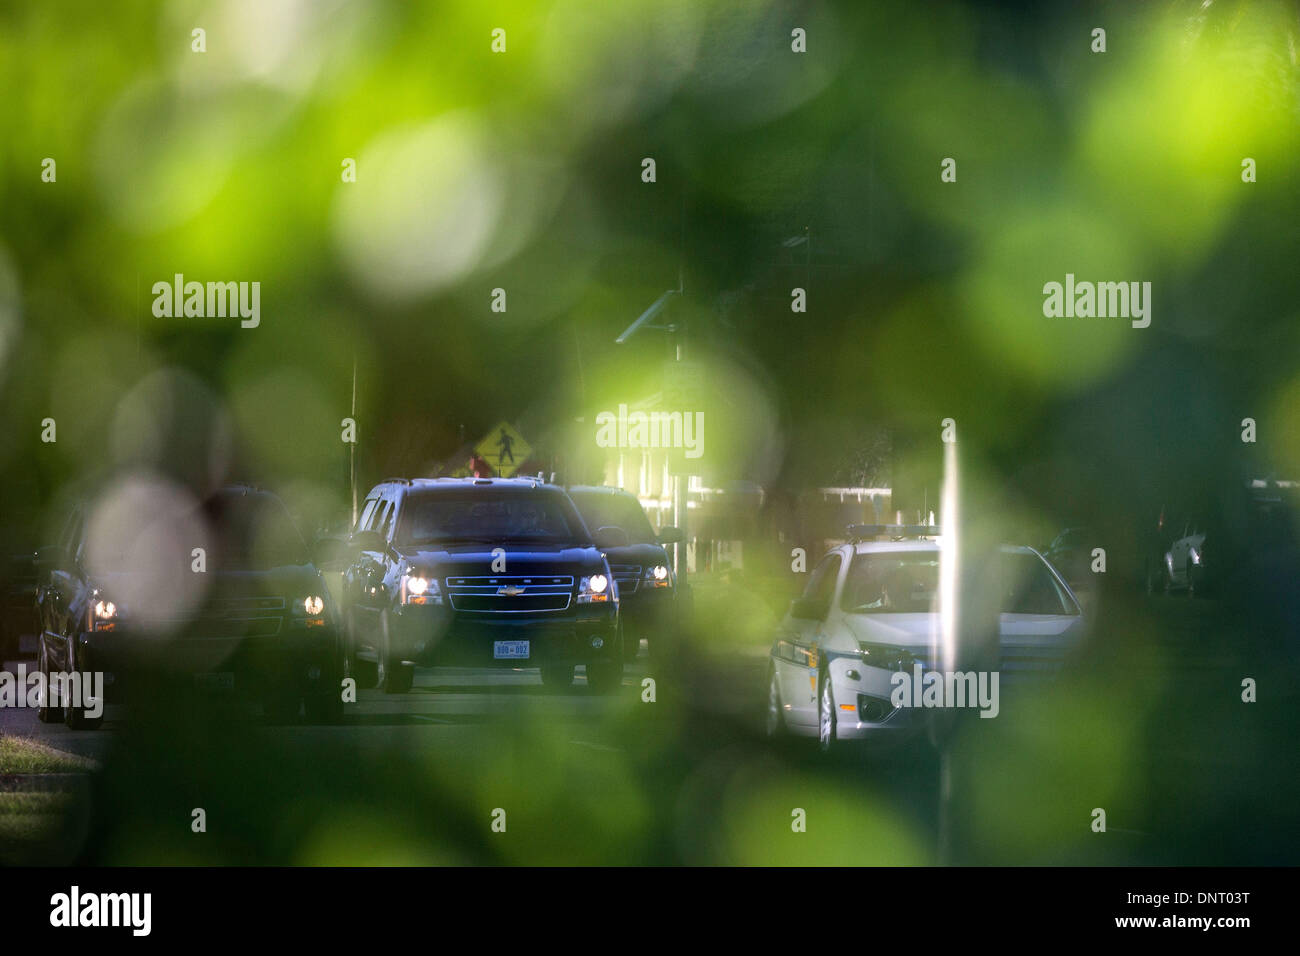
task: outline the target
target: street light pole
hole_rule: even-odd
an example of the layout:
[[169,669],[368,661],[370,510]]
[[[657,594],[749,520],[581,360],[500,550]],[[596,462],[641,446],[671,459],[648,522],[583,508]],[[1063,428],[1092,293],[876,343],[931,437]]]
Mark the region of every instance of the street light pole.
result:
[[[650,323],[666,307],[672,296],[679,296],[683,293],[682,277],[679,271],[679,288],[665,291],[615,340],[616,344],[622,345],[642,329],[653,329],[672,333],[674,337],[675,361],[679,364],[685,360],[684,326],[677,324],[659,325]],[[688,534],[688,477],[680,474],[673,474],[673,522],[682,534],[682,541],[672,545],[672,561],[677,578],[677,585],[680,590],[686,586],[687,566],[686,541]]]
[[[688,477],[677,472],[673,477],[673,523],[681,532],[682,540],[674,544],[673,559],[674,568],[677,578],[677,587],[683,591],[687,585],[688,563],[687,559],[688,495]],[[679,326],[673,331],[676,340],[675,361],[680,364],[684,361],[685,355],[684,330]]]
[[[357,498],[355,452],[355,434],[354,441],[349,443],[349,479],[351,503],[351,523],[350,527],[355,528],[357,521]],[[352,381],[350,415],[355,429],[356,403],[356,358],[354,354],[352,373]]]

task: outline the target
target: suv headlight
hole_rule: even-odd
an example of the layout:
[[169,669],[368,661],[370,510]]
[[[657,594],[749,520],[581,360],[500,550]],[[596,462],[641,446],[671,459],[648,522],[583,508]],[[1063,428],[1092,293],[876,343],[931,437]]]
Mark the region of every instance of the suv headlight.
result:
[[400,587],[400,602],[405,605],[439,605],[443,603],[441,589],[437,581],[434,577],[414,572],[408,572],[402,576]]
[[325,613],[325,600],[322,594],[310,594],[293,601],[292,610],[295,617],[303,619],[306,627],[322,627],[326,624]]
[[672,577],[670,569],[664,565],[646,566],[643,576],[644,584],[649,587],[658,588],[672,588]]
[[604,573],[597,573],[592,575],[581,577],[577,599],[577,603],[604,603],[610,601],[612,591],[609,578]]
[[116,628],[120,612],[116,604],[96,591],[92,596],[88,610],[88,629],[95,631],[110,631]]
[[906,648],[890,645],[874,643],[859,642],[859,650],[864,664],[889,670],[910,670],[915,660],[910,650]]

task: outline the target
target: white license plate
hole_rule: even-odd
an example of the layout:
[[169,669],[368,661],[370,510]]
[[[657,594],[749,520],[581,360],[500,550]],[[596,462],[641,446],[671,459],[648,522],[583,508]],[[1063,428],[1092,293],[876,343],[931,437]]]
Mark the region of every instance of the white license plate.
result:
[[213,672],[211,673],[201,673],[195,675],[195,683],[201,690],[234,690],[234,672]]
[[530,642],[526,640],[519,640],[515,641],[494,641],[494,659],[527,659],[530,655]]

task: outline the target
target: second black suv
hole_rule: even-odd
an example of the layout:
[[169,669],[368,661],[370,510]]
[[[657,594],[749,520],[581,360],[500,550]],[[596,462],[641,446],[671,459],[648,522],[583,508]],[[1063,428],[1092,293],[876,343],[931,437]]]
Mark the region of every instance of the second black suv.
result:
[[379,686],[389,694],[409,691],[415,665],[539,667],[545,684],[562,688],[572,684],[575,665],[585,664],[588,683],[596,692],[611,692],[621,685],[623,665],[622,633],[618,594],[608,562],[568,496],[560,488],[531,479],[442,478],[385,480],[370,491],[350,540],[352,555],[343,577],[344,619],[349,642],[345,664],[360,687]]
[[566,489],[589,527],[598,533],[607,529],[617,530],[624,536],[621,543],[604,549],[619,591],[624,628],[625,655],[629,661],[636,658],[642,636],[646,639],[648,652],[656,656],[677,625],[676,580],[664,546],[684,539],[679,528],[665,527],[656,535],[637,498],[625,490],[606,486],[570,486]]

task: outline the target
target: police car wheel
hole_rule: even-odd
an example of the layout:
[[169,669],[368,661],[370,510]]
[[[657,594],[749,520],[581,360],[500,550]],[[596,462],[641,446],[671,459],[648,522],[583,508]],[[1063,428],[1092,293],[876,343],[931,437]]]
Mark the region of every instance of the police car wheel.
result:
[[779,678],[774,666],[769,666],[769,685],[765,726],[767,738],[776,738],[784,736],[786,731],[780,688]]

